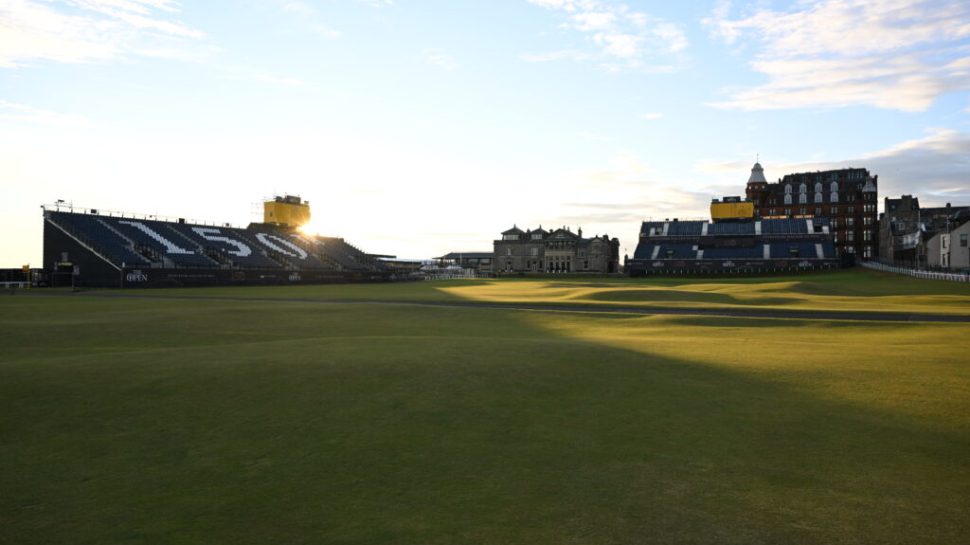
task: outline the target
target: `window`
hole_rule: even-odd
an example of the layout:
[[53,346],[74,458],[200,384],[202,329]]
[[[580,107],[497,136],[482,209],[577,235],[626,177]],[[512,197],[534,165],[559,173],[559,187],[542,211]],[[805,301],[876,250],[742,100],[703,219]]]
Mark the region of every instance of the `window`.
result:
[[531,235],[531,239],[534,240],[542,240],[542,238],[543,238],[541,233],[536,233]]
[[784,204],[788,205],[792,204],[792,199],[791,194],[786,194],[784,197]]
[[820,207],[816,207],[815,210],[815,215],[817,216],[821,216],[822,214],[822,208]]
[[805,183],[801,183],[799,187],[799,193],[802,194],[806,193],[807,191],[807,186]]
[[786,195],[790,195],[792,193],[792,189],[791,185],[786,185],[785,188],[785,193]]
[[817,203],[822,203],[823,201],[823,194],[820,192],[818,192],[814,194],[814,202]]
[[506,250],[506,255],[508,256],[512,256],[512,248],[510,247],[509,246]]
[[854,231],[848,231],[847,234],[847,241],[852,242],[854,242]]
[[806,207],[801,207],[800,210],[800,214],[804,216],[805,215],[807,214],[807,210]]
[[830,192],[835,193],[839,192],[838,191],[838,183],[834,181],[830,183]]
[[839,198],[838,193],[837,191],[832,191],[830,197],[830,202],[839,202]]
[[790,216],[791,214],[791,209],[789,208],[785,208],[784,211],[784,215]]
[[963,247],[968,247],[968,234],[964,233],[960,235],[960,246]]
[[867,258],[871,258],[872,256],[872,250],[871,246],[868,245],[864,247],[864,257]]
[[873,223],[873,219],[871,216],[867,216],[865,217],[864,218],[864,225],[870,225]]
[[847,220],[847,225],[851,227],[852,226],[854,226],[854,222],[855,218],[853,217],[848,217]]
[[531,247],[531,256],[533,257],[537,257],[538,255],[538,249],[537,247],[533,247],[532,249]]
[[821,182],[817,182],[815,185],[814,191],[817,193],[822,193],[823,191],[823,186]]
[[837,215],[839,211],[839,207],[837,206],[831,206],[830,209],[830,213],[833,215]]
[[805,193],[801,193],[799,196],[799,204],[805,204],[807,201],[807,196]]
[[867,230],[863,232],[865,242],[866,241],[871,241],[872,237],[872,232]]

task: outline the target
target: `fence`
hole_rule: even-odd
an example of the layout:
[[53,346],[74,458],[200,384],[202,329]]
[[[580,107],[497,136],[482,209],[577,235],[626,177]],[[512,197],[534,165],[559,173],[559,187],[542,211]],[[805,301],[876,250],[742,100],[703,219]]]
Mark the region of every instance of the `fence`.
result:
[[922,279],[951,281],[958,282],[970,283],[970,275],[966,274],[947,273],[916,270],[907,268],[891,266],[876,262],[869,261],[861,263],[863,267],[886,272],[911,276]]

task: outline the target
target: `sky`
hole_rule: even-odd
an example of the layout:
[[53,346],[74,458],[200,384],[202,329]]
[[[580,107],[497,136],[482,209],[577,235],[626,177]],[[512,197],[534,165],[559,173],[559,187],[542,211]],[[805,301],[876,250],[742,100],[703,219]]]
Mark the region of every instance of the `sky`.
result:
[[276,194],[297,194],[311,202],[314,232],[342,237],[369,252],[424,259],[453,251],[491,251],[492,241],[508,228],[561,227],[620,238],[622,254],[633,253],[642,219],[707,217],[711,198],[742,194],[752,164],[759,159],[770,182],[792,172],[863,166],[879,177],[880,198],[916,193],[923,205],[970,204],[970,2],[900,0],[651,2],[595,0],[242,0],[232,2],[148,0],[0,0],[0,268],[42,263],[42,207],[61,199],[78,209],[111,210],[242,226],[261,219],[259,202]]

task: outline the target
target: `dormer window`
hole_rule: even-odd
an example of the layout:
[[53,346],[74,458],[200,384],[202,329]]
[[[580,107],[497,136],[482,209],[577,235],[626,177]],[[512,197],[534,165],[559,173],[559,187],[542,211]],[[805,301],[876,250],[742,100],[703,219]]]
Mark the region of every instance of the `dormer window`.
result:
[[519,235],[515,234],[505,234],[507,235],[503,235],[503,240],[508,241],[515,241],[519,240]]
[[534,240],[542,240],[543,238],[542,234],[540,233],[535,233],[531,235],[531,239]]
[[823,191],[823,186],[821,182],[817,182],[815,185],[814,191],[817,193],[822,193]]
[[807,187],[805,183],[801,183],[799,187],[799,193],[804,194],[807,192]]

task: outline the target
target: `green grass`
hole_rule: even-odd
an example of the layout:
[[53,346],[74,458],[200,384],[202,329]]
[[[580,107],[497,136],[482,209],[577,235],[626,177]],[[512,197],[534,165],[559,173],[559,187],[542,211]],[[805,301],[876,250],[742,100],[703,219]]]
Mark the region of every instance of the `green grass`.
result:
[[[970,532],[970,331],[967,324],[895,323],[558,313],[387,305],[321,305],[297,301],[130,299],[7,296],[0,299],[0,544],[186,543],[496,544],[631,543],[960,543]],[[507,289],[559,301],[559,289],[692,291],[690,282],[539,279],[466,283],[199,290],[183,294],[324,299],[464,300],[489,297],[462,291]],[[948,285],[877,276],[872,285],[843,274],[769,280],[796,284],[770,297],[849,297],[861,300],[893,297],[892,284],[914,297],[964,296]],[[770,294],[759,282],[736,280],[718,283]]]
[[191,297],[220,296],[254,298],[282,298],[336,301],[366,300],[387,301],[478,301],[508,303],[513,302],[695,308],[748,308],[752,307],[812,310],[916,312],[946,314],[970,314],[970,284],[921,280],[862,269],[835,272],[776,277],[742,278],[663,278],[633,279],[622,277],[585,278],[539,277],[494,280],[486,279],[434,282],[313,286],[163,290],[146,294],[175,294]]

